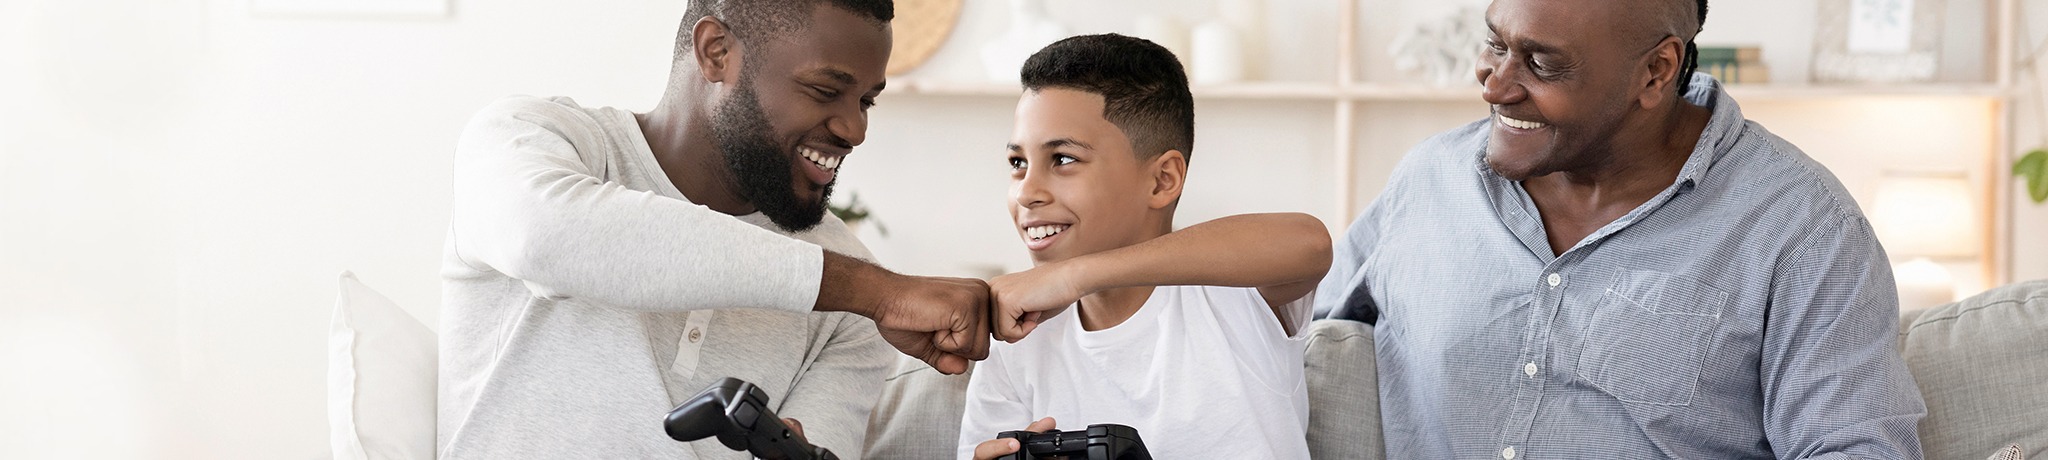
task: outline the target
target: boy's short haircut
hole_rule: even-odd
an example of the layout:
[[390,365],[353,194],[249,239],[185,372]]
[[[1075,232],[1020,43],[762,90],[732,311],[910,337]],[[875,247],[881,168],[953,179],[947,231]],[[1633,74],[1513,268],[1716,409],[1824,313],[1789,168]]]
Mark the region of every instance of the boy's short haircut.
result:
[[1033,92],[1048,88],[1063,88],[1101,95],[1105,102],[1104,117],[1128,135],[1133,149],[1141,159],[1150,159],[1170,150],[1179,150],[1185,158],[1191,156],[1194,128],[1193,101],[1185,72],[1178,60],[1169,50],[1148,40],[1115,34],[1073,36],[1051,44],[1031,56],[1022,67],[1021,80],[1025,89]]

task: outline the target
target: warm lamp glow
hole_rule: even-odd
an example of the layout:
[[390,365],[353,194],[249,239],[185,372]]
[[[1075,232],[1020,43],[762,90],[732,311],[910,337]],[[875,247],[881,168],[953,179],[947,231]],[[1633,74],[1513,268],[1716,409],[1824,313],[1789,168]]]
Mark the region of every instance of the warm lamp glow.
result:
[[1880,186],[1871,216],[1878,237],[1888,253],[1895,257],[1967,258],[1979,256],[1984,244],[1984,232],[1978,208],[1971,197],[1969,180],[1961,173],[1911,173],[1887,172]]
[[1894,267],[1894,274],[1897,284],[1901,310],[1912,310],[1939,306],[1955,300],[1955,282],[1947,268],[1924,257],[1920,257]]

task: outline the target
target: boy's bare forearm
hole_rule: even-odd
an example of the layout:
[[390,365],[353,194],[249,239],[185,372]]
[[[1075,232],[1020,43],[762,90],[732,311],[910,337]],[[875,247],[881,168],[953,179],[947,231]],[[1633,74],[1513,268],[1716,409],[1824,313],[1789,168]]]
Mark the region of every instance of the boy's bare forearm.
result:
[[1320,279],[1331,264],[1331,241],[1327,230],[1319,219],[1302,213],[1273,213],[1236,215],[1209,221],[1138,244],[1076,258],[1068,261],[1084,291],[1093,292],[1136,286],[1201,285],[1263,288],[1313,282]]

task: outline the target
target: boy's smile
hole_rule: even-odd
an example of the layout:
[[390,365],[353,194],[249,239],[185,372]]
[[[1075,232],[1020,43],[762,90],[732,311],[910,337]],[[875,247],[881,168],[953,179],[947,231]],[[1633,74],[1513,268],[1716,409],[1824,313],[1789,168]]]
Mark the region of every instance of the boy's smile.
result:
[[1024,241],[1036,265],[1134,244],[1169,231],[1170,211],[1151,207],[1153,181],[1148,162],[1134,153],[1126,133],[1103,117],[1105,100],[1100,94],[1061,88],[1025,92],[1017,107],[1017,121],[1007,153],[1012,179],[1009,208],[1020,239]]

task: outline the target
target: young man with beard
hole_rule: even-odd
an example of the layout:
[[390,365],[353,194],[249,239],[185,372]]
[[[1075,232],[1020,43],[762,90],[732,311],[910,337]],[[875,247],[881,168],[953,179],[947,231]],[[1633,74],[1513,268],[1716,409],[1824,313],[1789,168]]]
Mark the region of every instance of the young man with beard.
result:
[[759,385],[780,415],[805,422],[809,440],[851,459],[861,451],[865,422],[896,348],[949,373],[965,372],[968,361],[986,356],[987,286],[979,281],[898,276],[861,260],[869,255],[843,223],[823,211],[840,162],[865,139],[867,109],[883,87],[893,9],[889,0],[692,0],[682,23],[669,86],[658,106],[647,114],[581,106],[566,98],[511,97],[482,110],[465,130],[456,153],[453,214],[445,254],[438,450],[443,458],[746,458],[712,441],[681,444],[666,438],[659,421],[667,410],[721,377],[736,377]]
[[1374,323],[1387,458],[1920,458],[1916,426],[1926,408],[1895,346],[1898,307],[1886,257],[1858,206],[1825,167],[1745,117],[1717,80],[1693,71],[1694,39],[1707,13],[1705,0],[1494,0],[1486,16],[1491,32],[1476,72],[1493,116],[1426,141],[1405,158],[1382,193],[1342,238],[1316,301],[1337,316]]

